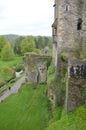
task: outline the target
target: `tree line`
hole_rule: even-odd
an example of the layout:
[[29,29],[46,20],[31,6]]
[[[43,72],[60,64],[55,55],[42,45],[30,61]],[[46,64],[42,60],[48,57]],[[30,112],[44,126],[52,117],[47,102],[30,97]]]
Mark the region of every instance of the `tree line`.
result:
[[43,36],[19,36],[18,38],[12,39],[7,39],[6,37],[2,36],[0,36],[0,59],[5,60],[12,60],[15,56],[16,55],[23,56],[25,53],[30,52],[34,52],[39,53],[39,49],[40,50],[46,47],[47,46],[50,48],[52,48],[51,41],[52,43],[51,37]]

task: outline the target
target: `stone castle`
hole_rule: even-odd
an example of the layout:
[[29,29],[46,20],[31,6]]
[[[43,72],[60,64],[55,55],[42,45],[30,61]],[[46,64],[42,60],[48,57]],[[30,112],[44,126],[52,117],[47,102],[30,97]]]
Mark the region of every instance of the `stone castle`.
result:
[[[86,103],[86,61],[84,61],[76,54],[76,50],[80,50],[81,48],[86,54],[86,0],[55,0],[55,2],[53,6],[54,8],[54,21],[52,25],[52,37],[53,41],[52,44],[53,48],[53,52],[52,61],[56,69],[55,70],[56,76],[55,83],[53,82],[49,84],[48,85],[47,93],[52,106],[51,109],[54,110],[56,102],[59,105],[64,105],[66,109],[66,112],[69,112],[77,108],[77,107]],[[24,62],[26,74],[26,80],[30,82],[30,81],[33,82],[33,87],[36,88],[38,83],[43,83],[47,82],[47,72],[49,64],[51,61],[51,57],[49,57],[47,52],[45,51],[47,50],[43,50],[43,54],[42,55],[30,54],[26,54],[24,58]],[[65,59],[61,60],[61,55],[64,50],[66,51],[66,61]],[[65,71],[63,73],[62,69],[63,70]]]
[[[86,100],[86,98],[83,93],[85,93],[86,91],[86,63],[79,59],[72,61],[70,52],[73,51],[81,49],[86,53],[85,50],[86,52],[86,0],[55,0],[55,2],[53,6],[54,8],[54,21],[52,25],[52,29],[53,45],[53,62],[56,67],[57,80],[61,75],[61,67],[63,63],[62,64],[61,57],[61,52],[64,50],[66,50],[67,54],[67,62],[66,64],[68,72],[67,71],[66,89],[65,98],[66,98],[64,102],[65,102],[66,110],[68,112],[73,110],[77,107],[83,104],[85,104]],[[62,95],[53,93],[51,89],[51,94],[48,95],[54,95],[52,96],[57,98],[52,98],[55,100],[55,99],[60,101],[62,100],[58,98]],[[58,79],[58,83],[59,85],[59,81]],[[59,95],[57,97],[55,95]]]

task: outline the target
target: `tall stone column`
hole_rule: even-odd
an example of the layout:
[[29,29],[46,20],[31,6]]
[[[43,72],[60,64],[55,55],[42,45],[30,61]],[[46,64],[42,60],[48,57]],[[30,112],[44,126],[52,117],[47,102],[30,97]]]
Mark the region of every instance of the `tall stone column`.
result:
[[85,53],[86,53],[86,0],[84,0],[84,4],[83,13],[83,43],[82,47]]

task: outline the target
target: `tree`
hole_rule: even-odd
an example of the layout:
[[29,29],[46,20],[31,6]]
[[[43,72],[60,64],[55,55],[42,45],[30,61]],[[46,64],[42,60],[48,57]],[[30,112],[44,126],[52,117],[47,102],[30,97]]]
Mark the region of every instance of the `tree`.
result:
[[52,40],[51,42],[51,37],[49,37],[45,36],[44,39],[44,47],[49,46],[47,47],[51,48],[51,44]]
[[3,48],[8,42],[8,41],[4,36],[0,36],[0,58],[1,56],[1,52]]
[[21,55],[21,46],[22,40],[25,38],[21,36],[19,37],[16,39],[15,38],[13,49],[14,47],[14,53],[18,55]]
[[33,52],[35,48],[35,42],[33,36],[29,36],[25,37],[26,38],[22,41],[21,46],[21,51],[24,56],[24,53],[29,52]]
[[34,38],[35,40],[37,50],[38,49],[42,49],[46,47],[47,45],[50,49],[52,47],[51,42],[52,44],[52,40],[51,37],[45,36],[38,36]]
[[43,42],[44,44],[43,37],[41,36],[38,36],[35,38],[36,46],[37,49],[42,49]]
[[7,60],[12,60],[14,57],[14,53],[12,48],[10,44],[11,43],[9,43],[5,45],[2,50],[1,55],[2,60],[9,61]]

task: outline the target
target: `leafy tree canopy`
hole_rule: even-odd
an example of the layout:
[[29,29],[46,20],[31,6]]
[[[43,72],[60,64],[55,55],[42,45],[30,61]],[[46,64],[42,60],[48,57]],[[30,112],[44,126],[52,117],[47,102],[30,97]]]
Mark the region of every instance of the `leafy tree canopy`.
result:
[[0,54],[1,56],[1,52],[3,48],[8,42],[8,41],[4,36],[0,36]]
[[22,54],[26,53],[27,52],[33,52],[35,48],[35,44],[34,37],[32,36],[29,36],[25,37],[26,38],[22,41],[21,46],[21,50]]
[[50,49],[52,47],[51,42],[52,44],[52,40],[51,37],[43,36],[38,36],[36,37],[35,38],[36,48],[41,49],[45,48],[47,45]]
[[14,51],[15,54],[20,55],[21,55],[21,45],[22,41],[24,38],[25,37],[21,36],[17,38],[16,38],[13,45]]
[[2,50],[1,55],[2,60],[9,61],[7,60],[12,60],[14,57],[14,53],[12,48],[10,44],[9,43],[5,45]]

